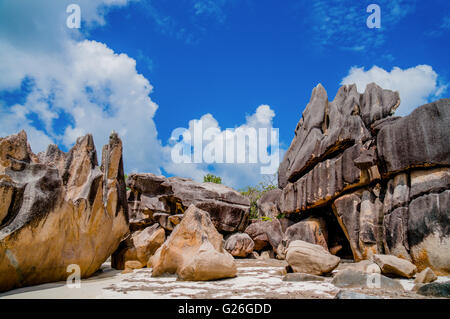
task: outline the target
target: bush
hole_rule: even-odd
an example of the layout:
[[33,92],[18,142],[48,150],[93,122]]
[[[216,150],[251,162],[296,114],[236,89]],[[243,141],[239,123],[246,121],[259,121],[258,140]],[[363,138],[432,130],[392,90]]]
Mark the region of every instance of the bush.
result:
[[204,182],[210,182],[218,184],[222,184],[222,182],[221,177],[216,176],[212,174],[208,174],[204,176],[203,179]]
[[265,176],[264,180],[256,186],[248,186],[245,188],[240,190],[240,193],[250,199],[250,210],[249,219],[261,219],[265,221],[270,221],[273,219],[264,216],[260,218],[258,214],[258,210],[257,203],[258,199],[266,192],[277,188],[276,178],[276,174],[272,176]]

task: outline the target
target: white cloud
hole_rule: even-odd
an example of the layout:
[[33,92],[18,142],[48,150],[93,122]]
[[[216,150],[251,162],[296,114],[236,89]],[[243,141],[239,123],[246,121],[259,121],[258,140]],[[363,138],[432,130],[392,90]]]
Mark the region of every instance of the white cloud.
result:
[[374,82],[383,88],[398,91],[400,95],[401,102],[400,107],[396,110],[396,115],[407,115],[417,107],[430,102],[441,97],[448,87],[441,82],[438,75],[430,65],[419,65],[406,69],[402,69],[398,67],[394,67],[391,71],[387,71],[375,65],[370,69],[366,71],[363,67],[352,67],[347,76],[343,78],[341,84],[356,84],[359,92],[363,92],[367,84]]
[[[66,8],[70,1],[47,1],[33,2],[18,0],[7,4],[0,0],[0,91],[18,90],[24,96],[20,103],[11,106],[0,100],[0,136],[5,136],[26,129],[33,152],[44,151],[50,142],[70,148],[79,136],[92,133],[99,154],[112,130],[118,131],[124,143],[124,162],[126,171],[152,172],[159,174],[162,166],[168,173],[201,180],[211,167],[207,164],[175,164],[171,159],[171,145],[163,146],[157,136],[157,129],[153,119],[158,107],[149,96],[153,89],[149,81],[136,71],[136,61],[125,54],[118,54],[102,43],[86,40],[81,33],[65,28]],[[225,183],[234,186],[243,186],[259,182],[262,178],[258,164],[213,164],[215,174],[222,176]],[[128,0],[82,0],[77,2],[80,6],[86,33],[92,26],[105,24],[104,14],[110,5],[125,5]],[[246,122],[235,129],[244,130],[251,128],[271,128],[275,112],[267,105],[260,105],[255,113],[246,117]],[[215,130],[218,134],[209,141],[213,145],[218,142],[218,136],[224,136],[226,131],[221,129],[217,120],[210,114],[206,114],[199,119],[188,122],[190,130],[199,120],[207,128]],[[246,145],[244,156],[255,150],[256,144]],[[13,17],[24,24],[9,25],[7,17]]]
[[[205,114],[199,119],[191,120],[183,135],[183,140],[179,141],[179,136],[174,137],[180,147],[186,147],[192,151],[191,156],[185,156],[192,161],[188,163],[175,163],[171,157],[171,152],[177,150],[175,142],[165,147],[165,153],[166,161],[163,168],[168,173],[192,178],[198,181],[202,181],[204,175],[212,169],[213,173],[221,177],[224,183],[238,188],[256,184],[262,181],[264,175],[261,171],[261,167],[273,166],[275,174],[284,151],[279,149],[278,141],[279,139],[278,132],[274,132],[273,140],[270,139],[270,135],[260,135],[256,133],[254,142],[239,143],[239,133],[249,134],[262,129],[267,129],[267,133],[270,134],[273,127],[272,122],[275,112],[267,105],[260,105],[253,114],[247,116],[245,123],[233,128],[221,129],[217,120],[210,114]],[[194,146],[196,142],[195,137],[195,127],[198,123],[202,125],[201,137],[208,131],[213,134],[208,138],[200,139],[201,150],[203,155],[199,163],[195,162]],[[216,155],[215,150],[223,150],[222,163],[211,159],[209,165],[204,154],[208,154],[211,149],[211,154]]]
[[[26,24],[18,38],[16,31],[3,21],[0,27],[0,90],[19,90],[24,80],[29,79],[30,84],[23,103],[14,106],[0,105],[0,135],[5,136],[23,129],[27,131],[34,152],[43,151],[50,142],[70,147],[80,135],[92,133],[98,150],[108,141],[108,137],[112,130],[117,131],[124,141],[124,154],[127,171],[141,170],[159,173],[161,144],[157,137],[157,131],[153,118],[158,106],[148,97],[153,88],[147,79],[136,72],[136,61],[125,54],[118,54],[102,43],[80,39],[81,34],[75,34],[65,26],[66,6],[71,1],[50,1],[30,2],[19,1],[12,3],[0,3],[0,22],[7,14]],[[83,0],[76,2],[81,6],[83,20],[87,25],[104,24],[104,14],[109,6],[126,4],[128,0]],[[45,42],[48,37],[52,38],[45,45],[37,44],[41,40]],[[38,41],[24,41],[35,37]],[[65,123],[61,129],[62,118]],[[24,42],[15,41],[19,38]]]

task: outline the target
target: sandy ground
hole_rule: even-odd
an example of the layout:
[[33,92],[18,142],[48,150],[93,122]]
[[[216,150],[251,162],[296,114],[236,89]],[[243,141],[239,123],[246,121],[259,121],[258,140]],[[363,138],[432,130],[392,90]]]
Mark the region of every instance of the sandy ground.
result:
[[[105,263],[99,272],[90,278],[82,280],[80,288],[69,288],[65,282],[58,282],[17,289],[0,294],[0,298],[44,299],[49,298],[62,299],[131,298],[152,298],[156,299],[167,298],[244,298],[318,298],[323,299],[334,298],[340,289],[330,283],[331,277],[322,282],[282,282],[282,273],[286,263],[282,261],[273,259],[269,260],[241,259],[237,261],[239,275],[235,278],[206,282],[189,282],[177,281],[176,276],[172,276],[155,278],[151,277],[151,269],[142,269],[136,270],[132,273],[124,274],[110,267],[110,263]],[[406,292],[391,292],[376,290],[365,290],[351,289],[355,291],[384,298],[425,298],[410,291],[414,285],[413,280],[400,280]],[[450,277],[439,277],[438,281],[449,281]]]

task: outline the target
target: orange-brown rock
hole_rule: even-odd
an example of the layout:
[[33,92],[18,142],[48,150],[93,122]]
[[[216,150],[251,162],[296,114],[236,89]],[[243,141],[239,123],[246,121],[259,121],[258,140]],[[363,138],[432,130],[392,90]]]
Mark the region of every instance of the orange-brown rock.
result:
[[192,205],[184,212],[184,217],[180,224],[176,226],[167,240],[150,259],[148,265],[152,267],[152,276],[156,277],[167,273],[172,274],[177,273],[179,280],[212,280],[236,276],[237,270],[233,257],[223,248],[223,237],[216,229],[207,212]]
[[67,267],[72,264],[77,264],[80,268],[82,277],[88,277],[98,270],[101,265],[116,249],[128,231],[128,220],[122,157],[122,143],[116,134],[112,134],[108,143],[104,148],[101,168],[97,162],[97,156],[92,136],[88,135],[78,139],[74,147],[67,153],[63,153],[52,145],[46,153],[35,156],[28,145],[25,131],[15,135],[0,139],[0,193],[5,194],[0,203],[0,290],[7,290],[19,287],[66,279],[68,275]]

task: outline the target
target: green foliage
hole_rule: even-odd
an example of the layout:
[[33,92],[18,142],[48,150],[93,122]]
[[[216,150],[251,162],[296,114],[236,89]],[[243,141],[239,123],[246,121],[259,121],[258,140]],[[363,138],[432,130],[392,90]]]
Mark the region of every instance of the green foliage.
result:
[[[126,184],[126,183],[128,176],[127,174],[124,174],[125,186]],[[131,189],[128,187],[126,187],[127,192],[129,190]]]
[[[260,197],[266,192],[277,188],[277,175],[275,174],[270,176],[264,176],[263,181],[256,186],[248,186],[245,188],[240,190],[240,193],[250,199],[250,210],[249,219],[260,219],[258,213],[257,202]],[[273,219],[264,216],[260,218],[265,221],[270,221]]]
[[212,174],[208,174],[204,176],[203,179],[204,182],[210,182],[218,184],[222,184],[222,182],[221,177],[216,176]]

